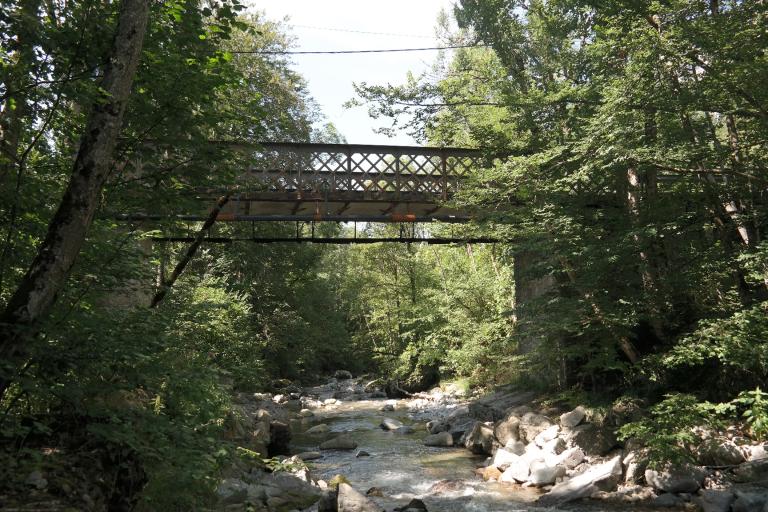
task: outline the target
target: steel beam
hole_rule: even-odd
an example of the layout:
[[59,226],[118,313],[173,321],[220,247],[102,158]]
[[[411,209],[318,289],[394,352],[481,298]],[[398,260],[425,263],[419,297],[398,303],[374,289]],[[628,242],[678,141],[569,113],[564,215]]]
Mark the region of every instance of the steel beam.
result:
[[[273,243],[307,243],[343,245],[356,244],[391,243],[421,243],[433,245],[442,245],[472,243],[504,243],[503,240],[487,237],[465,238],[441,238],[397,237],[353,238],[281,237],[257,237],[243,238],[221,237],[210,237],[203,240],[204,243],[228,244],[239,242],[247,242],[268,244]],[[172,242],[189,243],[195,239],[191,237],[154,237],[150,239],[155,242]]]
[[[223,222],[350,222],[391,223],[441,222],[448,223],[467,223],[473,218],[465,215],[445,215],[419,216],[411,214],[367,215],[240,215],[225,213],[218,216],[217,221]],[[148,221],[171,220],[197,222],[206,220],[206,215],[167,215],[145,214],[120,214],[115,216],[118,220],[135,221]]]

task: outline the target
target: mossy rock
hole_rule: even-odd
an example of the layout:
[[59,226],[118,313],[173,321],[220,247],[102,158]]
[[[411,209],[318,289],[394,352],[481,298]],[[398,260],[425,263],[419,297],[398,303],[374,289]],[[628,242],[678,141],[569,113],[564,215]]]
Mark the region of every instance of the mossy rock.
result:
[[343,475],[337,474],[330,479],[328,483],[329,487],[333,489],[337,489],[339,485],[343,483],[349,485],[351,485],[350,481]]

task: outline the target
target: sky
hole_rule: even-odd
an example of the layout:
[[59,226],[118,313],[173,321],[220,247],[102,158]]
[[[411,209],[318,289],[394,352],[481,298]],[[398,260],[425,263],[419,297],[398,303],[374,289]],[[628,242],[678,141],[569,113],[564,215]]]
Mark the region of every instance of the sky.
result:
[[[454,0],[251,0],[247,3],[251,8],[265,12],[269,19],[280,20],[287,16],[291,27],[290,31],[296,38],[296,50],[310,51],[424,47],[441,46],[435,37],[436,20],[441,9],[451,11]],[[374,120],[369,118],[366,107],[343,108],[343,104],[354,97],[353,81],[379,85],[404,83],[409,70],[416,74],[429,69],[437,55],[436,51],[375,54],[343,55],[293,55],[295,70],[307,79],[310,94],[320,106],[328,121],[333,122],[349,143],[367,144],[416,145],[415,141],[403,132],[392,138],[374,133],[373,129],[386,124],[386,120]],[[346,31],[376,32],[397,35],[367,34]]]

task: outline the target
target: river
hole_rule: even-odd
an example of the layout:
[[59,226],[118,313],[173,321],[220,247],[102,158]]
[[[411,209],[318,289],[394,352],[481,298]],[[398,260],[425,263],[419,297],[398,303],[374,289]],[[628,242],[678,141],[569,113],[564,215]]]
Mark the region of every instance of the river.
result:
[[[314,478],[328,480],[341,473],[358,491],[364,493],[374,487],[381,492],[368,496],[384,510],[390,511],[407,504],[413,498],[421,499],[430,511],[523,512],[565,510],[573,511],[656,510],[642,505],[595,502],[583,502],[567,505],[560,509],[538,507],[533,503],[543,492],[536,488],[485,481],[475,474],[475,469],[483,464],[485,457],[475,455],[463,448],[426,447],[422,440],[427,434],[424,425],[436,411],[413,409],[411,400],[399,400],[394,411],[383,412],[379,409],[388,401],[382,399],[370,400],[344,401],[332,406],[316,408],[314,417],[294,421],[292,446],[295,452],[316,450],[321,441],[336,434],[346,433],[358,443],[357,449],[350,451],[323,451],[322,458],[309,462]],[[414,429],[409,435],[382,430],[379,425],[383,417],[393,418]],[[321,423],[328,425],[331,433],[319,436],[305,433],[306,429]],[[355,457],[358,450],[368,452],[370,456]],[[321,399],[329,394],[318,393]]]

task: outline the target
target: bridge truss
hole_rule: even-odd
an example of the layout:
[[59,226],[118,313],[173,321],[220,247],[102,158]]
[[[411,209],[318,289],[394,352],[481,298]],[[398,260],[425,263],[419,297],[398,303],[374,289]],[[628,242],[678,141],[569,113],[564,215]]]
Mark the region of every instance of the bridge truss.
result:
[[[212,237],[206,241],[224,243],[243,240],[267,242],[283,242],[294,241],[324,243],[331,239],[341,243],[372,243],[369,238],[323,239],[314,237],[314,222],[416,223],[433,222],[463,223],[471,220],[469,215],[451,206],[449,202],[474,170],[487,164],[481,151],[472,149],[342,144],[283,143],[269,142],[253,146],[231,144],[232,148],[245,155],[248,166],[227,196],[227,201],[216,211],[215,222],[297,222],[297,238],[261,238],[219,239]],[[377,241],[430,241],[434,243],[451,243],[458,238],[430,239],[401,236]],[[208,190],[197,193],[202,205],[212,205],[223,190]],[[173,216],[177,221],[206,221],[211,213],[185,213]],[[166,219],[169,217],[147,214],[125,215],[121,218],[134,221]],[[312,237],[299,237],[298,223],[313,223]],[[192,241],[191,237],[157,237],[156,241]],[[491,241],[485,238],[474,241]]]

